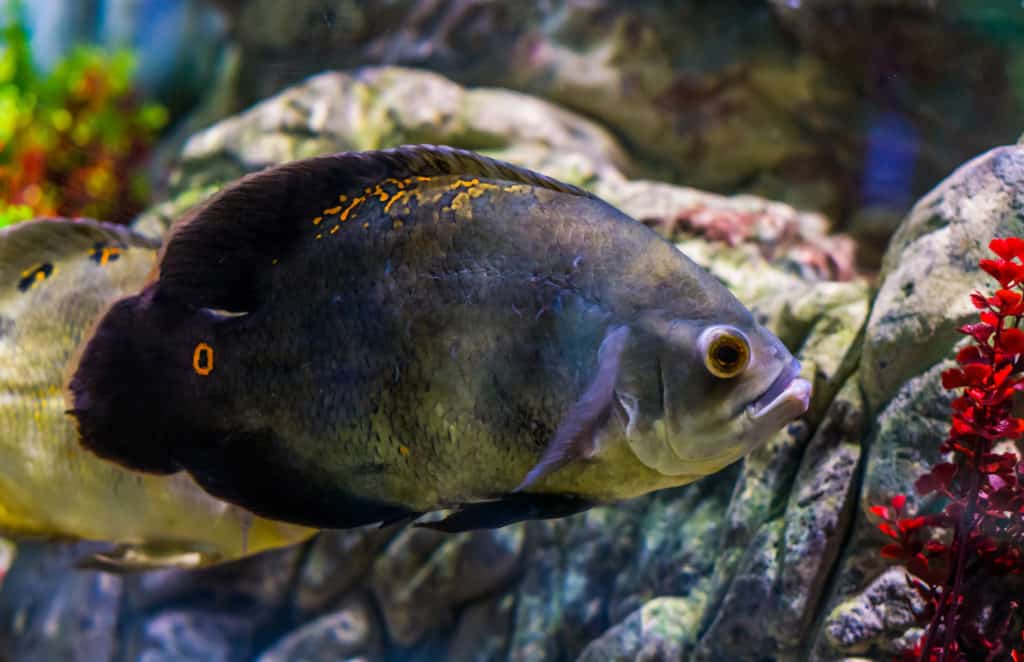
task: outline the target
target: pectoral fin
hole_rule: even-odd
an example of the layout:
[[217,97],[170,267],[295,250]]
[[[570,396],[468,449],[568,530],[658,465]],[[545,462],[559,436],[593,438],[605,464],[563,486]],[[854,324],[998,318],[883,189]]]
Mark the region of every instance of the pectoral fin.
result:
[[620,325],[608,331],[598,351],[598,365],[596,374],[587,389],[580,398],[569,410],[540,460],[529,472],[514,492],[520,492],[544,477],[574,460],[591,455],[595,448],[595,438],[607,421],[612,411],[614,400],[614,388],[619,374],[622,354],[629,335],[629,327]]

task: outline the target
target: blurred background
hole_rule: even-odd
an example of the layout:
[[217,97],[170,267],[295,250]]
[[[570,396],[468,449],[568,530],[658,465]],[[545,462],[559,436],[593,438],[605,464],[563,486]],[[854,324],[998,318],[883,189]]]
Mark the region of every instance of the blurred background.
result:
[[0,72],[0,159],[6,220],[42,213],[83,214],[124,222],[161,189],[170,160],[185,136],[319,71],[379,64],[425,67],[466,85],[498,86],[529,92],[587,116],[612,131],[628,151],[627,175],[668,181],[724,194],[753,193],[826,214],[836,230],[850,233],[860,243],[863,266],[877,265],[880,248],[910,204],[961,162],[989,147],[1016,141],[1024,96],[1024,18],[1017,1],[863,0],[738,0],[704,1],[546,0],[514,3],[489,0],[113,0],[1,0],[6,6],[5,56]]

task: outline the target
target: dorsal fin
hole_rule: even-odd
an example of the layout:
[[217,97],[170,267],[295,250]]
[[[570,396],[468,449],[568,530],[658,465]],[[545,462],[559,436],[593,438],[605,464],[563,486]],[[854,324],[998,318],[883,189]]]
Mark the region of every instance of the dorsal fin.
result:
[[159,243],[137,234],[126,227],[85,219],[46,218],[16,224],[0,230],[0,287],[5,288],[17,285],[25,279],[27,270],[57,263],[70,256],[89,253],[99,245],[118,246],[122,247],[137,246],[156,249]]
[[250,174],[216,194],[196,212],[175,226],[166,244],[160,267],[160,294],[196,307],[245,312],[256,306],[271,262],[288,250],[315,216],[387,180],[463,176],[507,181],[592,198],[588,192],[526,169],[464,150],[440,146],[420,145],[377,151],[342,153],[302,160]]

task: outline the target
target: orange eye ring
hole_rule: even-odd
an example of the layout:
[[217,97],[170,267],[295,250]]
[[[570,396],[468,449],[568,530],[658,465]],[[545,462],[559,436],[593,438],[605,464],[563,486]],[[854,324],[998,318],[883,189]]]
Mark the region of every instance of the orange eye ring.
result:
[[192,365],[194,370],[198,375],[205,376],[209,375],[213,371],[214,363],[214,352],[212,347],[208,344],[204,342],[200,342],[194,349]]
[[731,379],[742,373],[750,362],[750,348],[745,338],[738,334],[727,330],[723,330],[714,334],[708,343],[704,358],[704,362],[708,371],[716,377],[724,379]]

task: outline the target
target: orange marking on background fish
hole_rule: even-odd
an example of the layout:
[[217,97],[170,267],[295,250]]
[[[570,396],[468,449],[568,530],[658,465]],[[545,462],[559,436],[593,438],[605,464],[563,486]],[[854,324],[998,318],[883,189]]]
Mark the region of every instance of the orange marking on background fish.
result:
[[323,213],[325,215],[332,215],[337,214],[341,209],[340,205],[335,207],[329,208],[324,210]]
[[197,374],[203,376],[209,375],[214,370],[214,350],[210,345],[204,342],[200,342],[195,346],[193,354],[192,367]]
[[315,238],[318,240],[320,240],[323,238],[323,234],[322,233],[318,233]]
[[339,230],[339,226],[336,225],[330,229],[330,234],[335,234]]
[[339,197],[339,202],[344,202],[348,199],[346,194],[340,194]]
[[312,221],[314,225],[319,225],[322,221],[323,220],[322,216],[317,216]]
[[399,445],[399,450],[400,454],[404,456],[408,456],[410,454],[410,450],[407,446],[403,445]]

